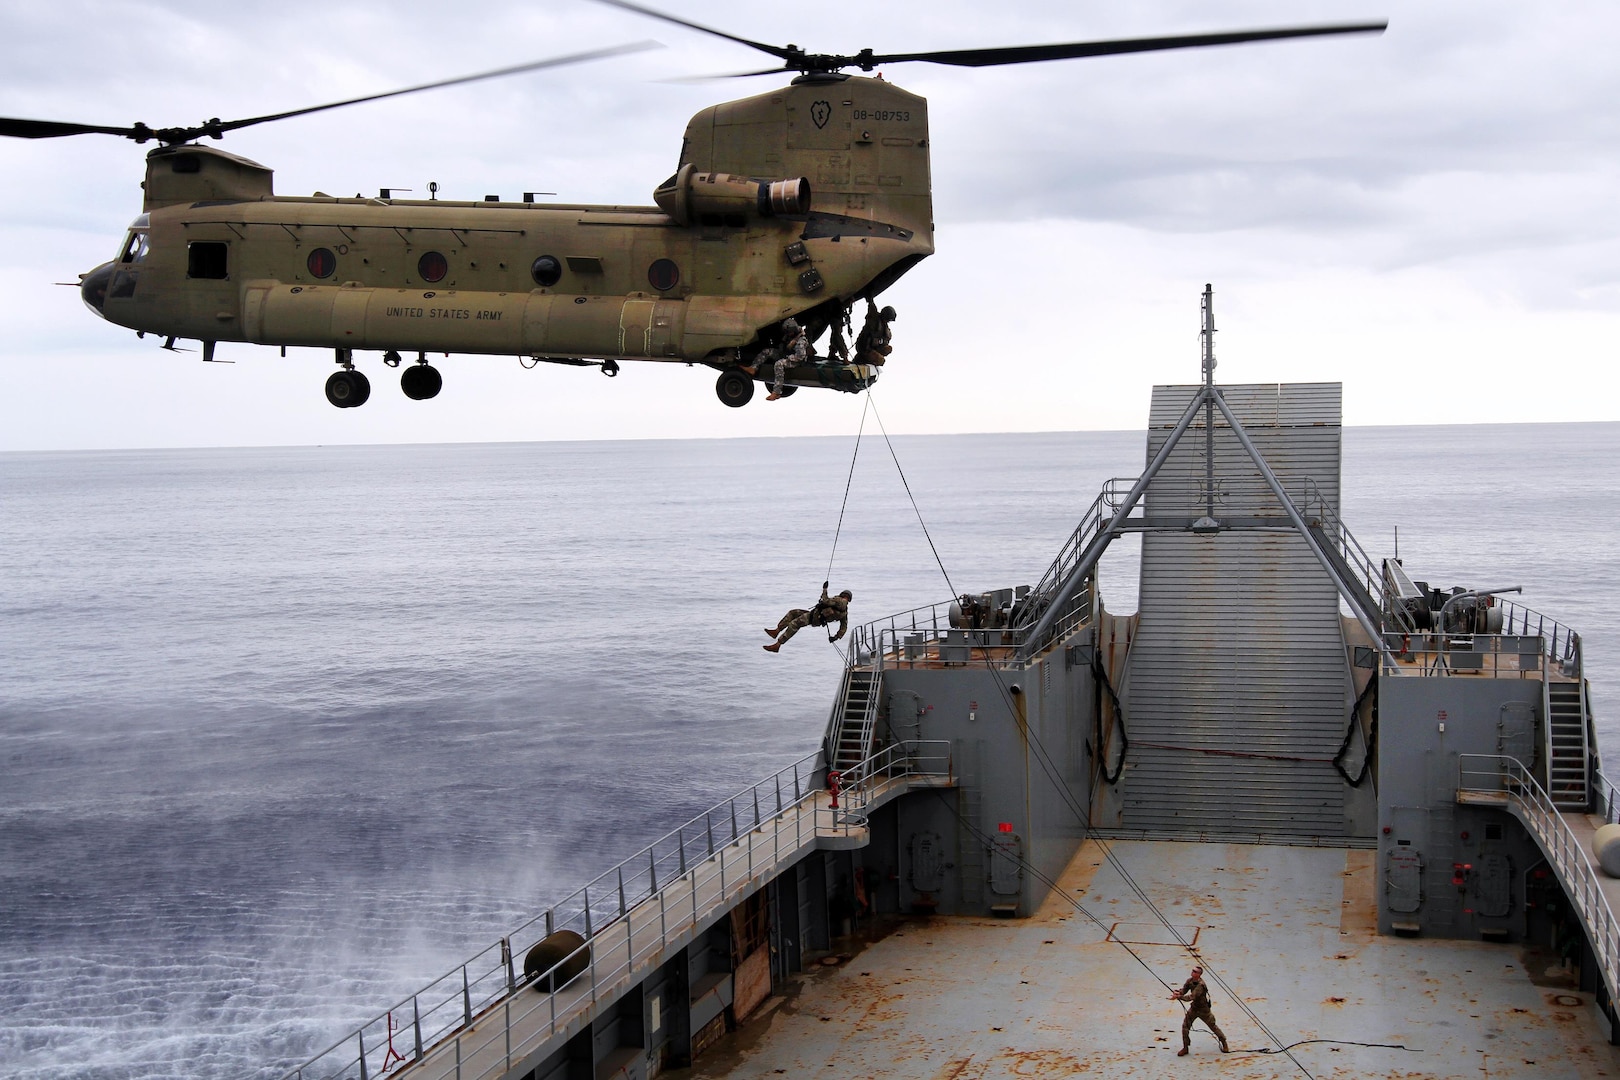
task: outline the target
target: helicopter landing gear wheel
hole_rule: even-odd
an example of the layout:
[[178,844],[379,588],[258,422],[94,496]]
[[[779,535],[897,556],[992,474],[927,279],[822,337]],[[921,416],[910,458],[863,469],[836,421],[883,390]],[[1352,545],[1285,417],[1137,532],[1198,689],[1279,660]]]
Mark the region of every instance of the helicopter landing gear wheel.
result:
[[436,368],[424,363],[420,363],[407,368],[402,372],[400,384],[405,395],[412,400],[427,400],[436,396],[442,388],[442,377]]
[[778,397],[785,398],[792,396],[800,388],[796,385],[784,385]]
[[736,369],[729,369],[722,372],[716,384],[716,392],[721,402],[729,407],[739,408],[747,404],[754,395],[754,381],[745,373]]
[[370,389],[369,381],[364,374],[356,370],[346,370],[333,373],[326,382],[325,391],[327,398],[332,405],[341,408],[351,408],[364,404],[369,397]]

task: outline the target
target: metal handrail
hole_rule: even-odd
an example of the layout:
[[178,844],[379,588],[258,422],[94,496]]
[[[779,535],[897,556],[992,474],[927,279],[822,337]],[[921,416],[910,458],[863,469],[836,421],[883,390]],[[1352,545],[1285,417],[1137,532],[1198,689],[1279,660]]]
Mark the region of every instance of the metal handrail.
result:
[[[821,753],[810,754],[667,834],[416,993],[405,998],[283,1076],[283,1080],[367,1080],[420,1061],[453,1039],[457,1064],[451,1076],[478,1080],[459,1066],[502,1040],[504,1069],[535,1048],[513,1040],[514,1029],[549,1008],[545,1036],[549,1038],[583,996],[594,1002],[642,963],[667,947],[672,935],[692,928],[707,910],[706,890],[720,900],[782,857],[783,827],[792,827],[790,853],[820,835],[845,835],[865,826],[865,811],[880,784],[910,776],[952,776],[949,742],[914,740],[891,745],[849,770],[839,808],[821,804],[822,789],[809,786]],[[587,970],[572,981],[573,996],[559,1008],[568,988],[524,1004],[514,994],[530,981],[521,973],[521,955],[535,942],[558,929],[575,929],[586,942],[535,981],[557,980],[559,970],[581,954],[587,958]],[[656,904],[656,931],[641,928],[649,904]],[[474,1032],[474,1023],[499,1012],[499,1022]],[[789,799],[782,781],[791,776],[795,794]],[[768,852],[757,852],[770,825]],[[604,936],[615,939],[610,951],[603,947]]]
[[1017,623],[1020,628],[1032,625],[1043,613],[1052,596],[1071,571],[1092,539],[1116,514],[1137,478],[1115,478],[1108,479],[1043,576],[1030,592],[1021,606]]
[[1458,754],[1458,795],[1468,792],[1503,795],[1508,808],[1529,827],[1555,871],[1585,925],[1611,1001],[1620,1000],[1620,928],[1588,853],[1555,805],[1529,769],[1517,759],[1506,755]]
[[1542,637],[1546,643],[1546,654],[1549,661],[1566,666],[1577,663],[1581,641],[1579,633],[1544,615],[1520,603],[1496,597],[1495,604],[1503,610],[1503,633]]
[[1320,521],[1322,529],[1337,546],[1346,563],[1362,577],[1361,583],[1367,595],[1376,599],[1385,614],[1391,609],[1381,564],[1371,557],[1340,518],[1313,478],[1303,477],[1302,482],[1303,499],[1300,504],[1301,511],[1308,518],[1315,517]]

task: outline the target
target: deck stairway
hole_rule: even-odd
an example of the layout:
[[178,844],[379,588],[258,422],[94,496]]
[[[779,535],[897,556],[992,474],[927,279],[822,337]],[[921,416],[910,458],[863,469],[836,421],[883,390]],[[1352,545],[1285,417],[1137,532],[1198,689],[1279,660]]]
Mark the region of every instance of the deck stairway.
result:
[[851,668],[846,673],[843,689],[838,699],[827,751],[829,767],[844,774],[871,755],[882,677],[874,661],[874,669]]
[[1589,766],[1585,710],[1581,683],[1549,681],[1547,689],[1549,758],[1548,765],[1548,789],[1553,802],[1561,810],[1585,811],[1589,803]]

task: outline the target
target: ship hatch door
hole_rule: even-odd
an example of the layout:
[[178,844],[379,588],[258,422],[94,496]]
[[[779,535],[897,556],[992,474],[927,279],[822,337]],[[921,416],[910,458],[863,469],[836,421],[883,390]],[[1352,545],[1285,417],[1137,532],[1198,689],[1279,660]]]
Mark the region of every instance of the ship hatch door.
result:
[[1421,908],[1423,900],[1422,879],[1423,861],[1419,852],[1402,846],[1386,853],[1385,877],[1386,907],[1393,913],[1415,913]]
[[919,832],[912,835],[909,845],[910,859],[910,883],[912,888],[921,893],[937,893],[944,887],[944,868],[943,840],[937,832]]
[[997,836],[991,848],[989,883],[992,894],[1003,896],[1016,896],[1021,892],[1022,866],[1022,848],[1021,837],[1015,835]]
[[1477,909],[1479,915],[1488,918],[1504,918],[1511,912],[1513,871],[1510,858],[1504,854],[1492,853],[1480,856],[1476,877]]
[[1535,711],[1528,702],[1506,702],[1499,710],[1497,746],[1498,754],[1513,757],[1530,770],[1536,767]]

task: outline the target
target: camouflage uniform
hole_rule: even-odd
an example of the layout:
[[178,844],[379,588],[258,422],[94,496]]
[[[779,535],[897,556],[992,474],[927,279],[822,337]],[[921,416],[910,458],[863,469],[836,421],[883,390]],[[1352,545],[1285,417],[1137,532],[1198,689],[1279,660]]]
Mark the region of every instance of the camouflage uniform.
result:
[[764,362],[774,361],[774,381],[771,391],[772,396],[780,396],[783,388],[786,369],[790,366],[802,365],[808,363],[809,342],[806,334],[799,330],[782,348],[770,347],[761,350],[754,362],[756,366]]
[[819,601],[813,609],[792,609],[782,618],[776,630],[776,644],[779,646],[792,638],[797,631],[807,626],[826,626],[836,619],[839,623],[838,633],[830,640],[837,641],[846,635],[848,616],[848,599],[842,594],[829,596],[825,586]]
[[890,324],[896,316],[894,309],[886,306],[880,313],[869,300],[864,326],[856,339],[855,362],[882,366],[892,351],[892,332]]
[[1175,994],[1177,999],[1188,1002],[1188,1006],[1181,1030],[1184,1053],[1190,1046],[1190,1031],[1194,1020],[1201,1020],[1218,1039],[1222,1052],[1227,1052],[1228,1048],[1226,1037],[1216,1022],[1212,1012],[1209,993],[1200,975],[1191,976]]

